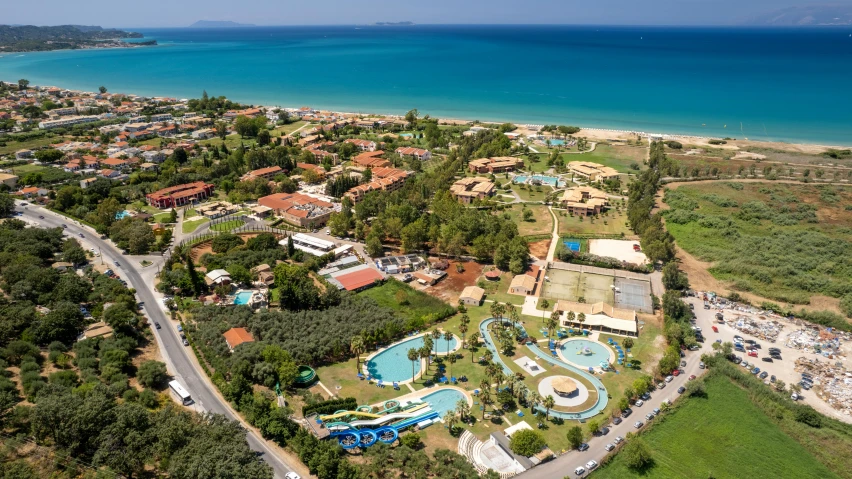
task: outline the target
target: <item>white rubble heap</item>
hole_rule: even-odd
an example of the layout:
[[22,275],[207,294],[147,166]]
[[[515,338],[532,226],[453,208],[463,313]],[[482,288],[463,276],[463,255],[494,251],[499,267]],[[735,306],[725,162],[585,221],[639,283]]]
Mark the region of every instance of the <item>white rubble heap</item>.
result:
[[813,378],[814,390],[817,395],[833,408],[838,410],[842,414],[848,416],[852,415],[852,373],[847,370],[840,361],[829,360],[823,361],[801,357],[796,360],[796,371],[811,374]]

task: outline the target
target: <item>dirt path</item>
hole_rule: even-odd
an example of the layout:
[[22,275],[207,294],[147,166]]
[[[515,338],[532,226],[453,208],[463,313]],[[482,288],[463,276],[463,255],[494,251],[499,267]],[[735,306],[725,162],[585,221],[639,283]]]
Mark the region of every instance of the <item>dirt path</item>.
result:
[[558,220],[557,216],[553,211],[551,206],[548,206],[548,210],[552,217],[553,217],[554,225],[552,233],[552,239],[547,255],[546,260],[549,262],[553,261],[558,243],[559,239],[558,228]]

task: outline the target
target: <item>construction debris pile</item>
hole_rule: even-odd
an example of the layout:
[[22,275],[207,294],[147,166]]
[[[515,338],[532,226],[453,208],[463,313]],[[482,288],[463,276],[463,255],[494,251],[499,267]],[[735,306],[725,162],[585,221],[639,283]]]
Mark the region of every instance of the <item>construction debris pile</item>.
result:
[[728,324],[734,328],[740,331],[748,334],[768,341],[772,343],[776,342],[781,331],[785,325],[774,319],[768,319],[763,315],[755,316],[737,315],[732,319],[728,319]]
[[843,354],[841,350],[845,340],[851,339],[849,333],[843,332],[839,332],[830,328],[808,327],[804,327],[791,332],[787,335],[785,345],[788,347],[798,349],[808,353],[819,354],[826,358],[832,359]]
[[852,415],[852,374],[838,361],[821,361],[801,357],[796,360],[796,371],[810,374],[813,378],[814,390],[819,397],[843,415]]

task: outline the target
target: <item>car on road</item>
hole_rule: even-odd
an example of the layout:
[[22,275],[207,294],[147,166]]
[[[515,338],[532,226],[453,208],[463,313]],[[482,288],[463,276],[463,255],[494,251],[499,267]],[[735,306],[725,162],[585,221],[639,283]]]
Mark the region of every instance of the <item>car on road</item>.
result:
[[641,407],[644,403],[644,401],[640,399],[635,402],[635,406],[637,407]]
[[621,416],[623,417],[621,418],[626,418],[630,416],[632,413],[632,409],[628,408],[623,410]]
[[688,381],[689,379],[690,381],[696,379],[696,375],[693,374],[688,377]]
[[645,419],[649,421],[652,420],[655,416],[655,414],[653,413],[648,413],[645,417],[647,418]]
[[764,362],[772,363],[773,361],[774,360],[770,357],[764,357],[760,359]]
[[615,444],[618,444],[624,441],[623,437],[619,436],[616,436],[614,440]]
[[639,429],[644,425],[642,421],[636,421],[638,422],[634,423],[634,427],[637,429]]
[[300,477],[297,473],[291,471],[285,474],[285,479],[301,479],[301,475]]
[[712,326],[712,330],[716,333],[720,332],[719,331],[717,327],[718,326]]
[[585,473],[585,469],[581,466],[579,467],[577,467],[574,472],[578,476],[582,475]]
[[705,369],[706,365],[702,362],[699,362],[699,369]]
[[614,425],[618,425],[622,422],[622,418],[618,417],[615,417],[612,422]]
[[605,445],[605,450],[608,451],[612,451],[614,448],[615,450],[615,445],[611,443],[609,443]]
[[675,376],[679,376],[680,372],[678,369],[676,369],[672,371],[672,375]]
[[653,411],[655,415],[659,415],[661,411],[660,408],[654,408]]
[[752,369],[751,373],[755,375],[759,373],[760,372],[760,368],[756,367],[753,369]]
[[664,389],[666,385],[666,383],[665,382],[661,382],[657,384],[657,389]]
[[155,328],[159,330],[160,328],[161,330],[161,326],[159,322],[155,322],[154,325],[155,323]]
[[582,443],[578,446],[577,450],[582,452],[587,450],[589,449],[589,445],[586,443]]
[[762,379],[766,379],[768,377],[768,373],[765,371],[761,373],[760,372],[759,378]]
[[120,265],[118,261],[114,261],[114,266],[119,267],[120,267]]
[[587,462],[585,467],[589,470],[591,470],[597,467],[598,465],[598,463],[594,460],[589,460],[591,461]]
[[685,391],[686,390],[685,387],[681,386],[682,387],[679,387],[677,391],[679,394],[683,394]]
[[178,324],[177,327],[177,331],[179,332],[183,332],[183,328],[181,324]]
[[44,219],[44,216],[42,215],[39,216],[40,219]]

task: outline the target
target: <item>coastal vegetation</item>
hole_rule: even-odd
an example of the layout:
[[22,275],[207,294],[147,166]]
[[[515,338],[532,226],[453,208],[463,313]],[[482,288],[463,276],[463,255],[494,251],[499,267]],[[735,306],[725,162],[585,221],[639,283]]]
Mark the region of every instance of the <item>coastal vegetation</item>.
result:
[[106,29],[96,26],[78,26],[74,25],[52,26],[33,26],[29,25],[19,26],[0,25],[0,51],[15,52],[106,47],[127,46],[155,45],[156,41],[129,43],[117,41],[121,39],[136,38],[142,38],[143,34],[113,29]]
[[753,293],[768,299],[793,304],[808,304],[812,295],[819,294],[843,299],[852,293],[852,219],[844,207],[852,202],[852,191],[849,187],[826,185],[799,185],[764,183],[723,183],[683,186],[666,191],[664,200],[670,209],[665,213],[667,227],[680,247],[701,260],[714,263],[709,270],[716,278],[729,284],[732,290]]

